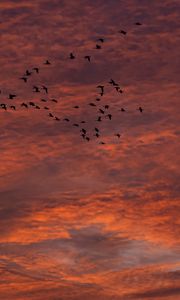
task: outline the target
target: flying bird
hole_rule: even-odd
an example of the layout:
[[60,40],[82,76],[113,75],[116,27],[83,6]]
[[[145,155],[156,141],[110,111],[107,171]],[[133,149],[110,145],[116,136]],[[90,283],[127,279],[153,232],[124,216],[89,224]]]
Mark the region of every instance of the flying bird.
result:
[[90,106],[94,106],[95,108],[96,104],[92,103],[89,103]]
[[75,123],[74,122],[73,126],[78,127],[79,127],[79,124]]
[[13,105],[11,105],[10,108],[14,110],[16,110],[16,107]]
[[29,103],[30,106],[35,106],[35,103],[31,101]]
[[31,72],[28,70],[27,71],[26,69],[25,76],[29,76],[33,73]]
[[98,41],[100,41],[102,44],[104,42],[104,38],[99,38]]
[[106,117],[110,118],[108,119],[111,120],[112,119],[112,115],[110,114],[109,113]]
[[39,101],[46,102],[48,101],[46,99],[42,99]]
[[99,116],[97,120],[99,122],[103,121],[102,120],[101,116]]
[[101,142],[98,144],[105,144],[105,142]]
[[40,108],[37,104],[35,107],[36,109],[40,109]]
[[83,128],[82,127],[81,132],[83,132],[85,135],[87,131]]
[[96,98],[96,101],[100,101],[101,99],[100,98]]
[[109,105],[105,105],[104,108],[107,109],[109,108]]
[[43,91],[44,89],[47,95],[48,92],[48,88],[47,87],[43,85],[42,87]]
[[55,99],[51,99],[52,102],[57,103],[59,102]]
[[101,49],[101,46],[97,44],[96,45],[96,49]]
[[39,73],[39,68],[38,67],[34,67],[33,70],[37,73]]
[[7,110],[7,105],[3,103],[1,104],[0,105],[2,109]]
[[61,121],[60,120],[59,118],[55,116],[55,120],[57,121]]
[[90,63],[91,59],[91,56],[87,55],[83,57],[88,60]]
[[70,53],[69,59],[70,58],[71,59],[75,59],[75,57],[73,53]]
[[25,77],[21,77],[20,79],[24,81],[26,83],[27,82],[27,78]]
[[26,103],[22,103],[21,106],[27,108],[28,108],[28,105]]
[[142,25],[142,23],[138,22],[136,22],[135,25]]
[[50,117],[54,117],[52,113],[49,113],[48,116]]
[[138,109],[142,114],[143,110],[142,107],[139,107]]
[[128,34],[127,33],[126,31],[122,30],[121,30],[118,32],[124,35]]
[[63,120],[69,122],[70,120],[68,118],[64,118]]
[[73,107],[77,109],[80,107],[76,105],[76,106]]
[[40,92],[39,88],[37,86],[33,86],[34,91],[32,91],[37,93]]
[[99,132],[99,130],[96,126],[95,128],[95,131],[98,132]]
[[45,110],[49,110],[49,108],[45,106],[44,108]]
[[9,94],[9,99],[13,99],[18,95],[13,94]]
[[117,136],[119,139],[121,135],[118,133],[114,135]]
[[99,109],[99,112],[103,114],[104,114],[104,111],[101,109]]
[[51,63],[50,64],[49,60],[47,60],[43,63],[46,65],[50,65]]

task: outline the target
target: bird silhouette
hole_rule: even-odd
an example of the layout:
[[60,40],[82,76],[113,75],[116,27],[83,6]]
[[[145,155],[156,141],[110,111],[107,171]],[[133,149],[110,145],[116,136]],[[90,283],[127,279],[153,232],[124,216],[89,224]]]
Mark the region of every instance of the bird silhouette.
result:
[[71,59],[75,59],[75,57],[73,53],[70,53],[69,59],[70,58]]
[[49,60],[47,60],[43,63],[46,65],[50,65],[51,63],[50,64]]
[[121,108],[121,112],[125,112],[126,110],[123,108]]
[[45,106],[44,108],[45,110],[49,110],[49,108]]
[[81,123],[87,123],[85,121],[81,121]]
[[142,23],[138,22],[136,22],[135,25],[142,25]]
[[46,99],[42,99],[39,101],[46,102],[48,101]]
[[50,117],[54,117],[52,113],[49,113],[48,116]]
[[94,136],[96,136],[98,138],[100,136],[97,132]]
[[25,77],[21,77],[20,79],[24,81],[26,83],[27,82],[27,78]]
[[100,98],[96,98],[96,101],[100,101],[101,99]]
[[90,63],[91,59],[91,56],[87,55],[83,57],[88,60]]
[[29,108],[28,107],[28,105],[27,104],[23,102],[21,105],[21,107]]
[[67,118],[62,119],[67,122],[71,121]]
[[104,144],[106,143],[101,141],[99,144]]
[[14,110],[16,110],[16,107],[13,105],[11,105],[10,108]]
[[35,108],[35,103],[31,101],[29,103],[30,106],[34,106]]
[[94,106],[95,108],[96,104],[92,103],[89,103],[90,106]]
[[99,130],[96,126],[95,128],[95,131],[98,132],[99,132]]
[[37,104],[35,107],[36,109],[40,109],[40,108]]
[[77,109],[80,107],[76,105],[76,106],[73,107]]
[[118,32],[124,35],[128,34],[127,33],[126,31],[122,30],[121,30]]
[[143,110],[142,107],[139,107],[138,109],[142,114]]
[[101,109],[99,109],[99,112],[103,114],[106,113]]
[[39,68],[38,67],[34,67],[33,70],[37,73],[39,73]]
[[102,44],[104,42],[104,38],[99,38],[98,41],[100,41]]
[[36,93],[40,92],[39,88],[37,86],[33,86],[33,92],[37,92]]
[[100,95],[103,96],[104,92],[104,86],[100,85],[99,85],[96,87],[101,89]]
[[72,125],[75,127],[79,127],[79,124],[75,123]]
[[104,108],[107,109],[109,108],[109,105],[105,105]]
[[9,94],[9,99],[13,99],[18,96],[14,94]]
[[61,121],[60,120],[59,118],[55,116],[55,120],[57,121]]
[[100,122],[102,121],[101,115],[100,117],[99,115],[97,121]]
[[84,133],[85,135],[87,131],[86,131],[83,127],[80,131]]
[[57,103],[59,102],[55,99],[51,99],[52,102]]
[[109,113],[106,117],[110,118],[108,119],[111,120],[112,119],[112,115],[110,114]]
[[28,70],[27,71],[26,69],[25,76],[29,76],[33,73],[31,72]]
[[97,44],[96,45],[96,49],[101,49],[101,46]]
[[85,138],[87,139],[85,140],[90,141],[90,138],[88,137]]
[[48,92],[48,88],[47,87],[43,85],[42,87],[43,91],[44,89],[47,95]]
[[118,133],[114,135],[117,136],[119,139],[121,135]]
[[7,110],[7,105],[3,103],[1,104],[0,105],[2,109]]

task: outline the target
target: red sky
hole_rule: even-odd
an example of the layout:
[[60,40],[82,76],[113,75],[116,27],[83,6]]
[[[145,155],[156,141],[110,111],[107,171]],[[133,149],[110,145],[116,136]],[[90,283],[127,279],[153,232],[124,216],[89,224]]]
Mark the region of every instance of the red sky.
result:
[[[1,164],[0,171],[0,300],[67,300],[96,299],[101,300],[152,299],[175,300],[180,293],[179,284],[178,244],[179,230],[178,224],[179,172],[178,140],[179,134],[179,69],[180,37],[179,16],[180,5],[178,0],[125,0],[67,1],[55,0],[17,1],[0,0],[1,37],[0,58],[0,102],[8,105],[7,111],[0,109],[1,130],[0,135]],[[113,116],[112,121],[105,119],[99,125],[96,120],[97,109],[89,106],[90,101],[101,107],[107,103]],[[85,128],[90,132],[91,141],[87,142],[80,137],[79,128],[73,127],[72,123],[86,120]],[[33,73],[25,84],[20,78],[25,71],[37,66],[40,70],[39,74]],[[32,93],[32,85],[48,85],[48,99],[43,91],[39,94]],[[40,110],[21,108],[20,103],[33,101],[42,106]],[[107,82],[112,78],[120,84],[124,93],[117,93]],[[105,93],[100,102],[96,102],[99,84],[105,85]],[[43,109],[45,105],[49,106],[52,112],[62,120],[58,122],[48,117],[48,112]],[[97,124],[102,132],[100,140],[96,139],[91,132]],[[100,50],[94,49],[98,39],[104,37],[104,42]],[[8,99],[8,93],[17,93],[17,98],[13,100]],[[73,60],[68,59],[71,51],[77,57]],[[91,63],[84,59],[84,55],[91,55]],[[45,97],[49,100],[44,105],[39,99]],[[46,59],[50,59],[51,65],[43,65]],[[127,35],[120,34],[118,30],[127,30]],[[16,105],[17,111],[10,109],[9,105]],[[143,114],[137,110],[139,106],[144,108]],[[113,135],[121,132],[120,140]],[[51,102],[52,98],[58,99],[58,104]],[[142,22],[142,26],[135,26],[136,21]],[[70,123],[63,121],[65,117],[70,119]],[[123,107],[127,112],[119,111]],[[107,144],[100,145],[101,140]],[[73,108],[77,104],[79,109]]]

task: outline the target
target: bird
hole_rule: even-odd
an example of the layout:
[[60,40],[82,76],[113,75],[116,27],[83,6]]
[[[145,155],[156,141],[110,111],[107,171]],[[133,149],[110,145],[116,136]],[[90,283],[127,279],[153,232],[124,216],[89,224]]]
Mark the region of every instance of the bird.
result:
[[55,116],[55,120],[57,121],[61,121],[60,120],[59,118]]
[[118,133],[114,135],[117,136],[119,139],[121,135]]
[[87,131],[86,131],[83,127],[80,131],[84,133],[85,135]]
[[52,102],[57,103],[59,102],[55,99],[51,99]]
[[120,88],[119,93],[123,93],[123,89],[122,91]]
[[48,116],[50,117],[54,117],[52,113],[49,113]]
[[124,35],[128,34],[127,33],[126,31],[122,30],[121,30],[118,32]]
[[97,40],[103,43],[104,42],[104,38],[100,38]]
[[46,99],[42,99],[39,101],[46,102],[48,101]]
[[33,86],[34,91],[32,91],[37,93],[40,92],[39,88],[37,86]]
[[31,74],[32,73],[28,70],[26,70],[25,75],[26,76],[30,76]]
[[99,85],[96,87],[101,89],[100,95],[103,96],[104,92],[104,86],[103,85]]
[[35,103],[31,101],[29,103],[30,106],[35,106]]
[[138,109],[142,114],[143,110],[142,107],[139,107]]
[[13,94],[9,94],[9,99],[13,99],[18,95]]
[[112,115],[110,114],[109,113],[106,117],[110,118],[108,119],[111,120],[112,119]]
[[99,112],[103,114],[104,114],[104,111],[101,109],[99,109]]
[[91,59],[91,56],[87,55],[83,57],[88,60],[90,63]]
[[98,144],[104,144],[106,143],[102,141]]
[[121,88],[119,86],[115,86],[116,91],[117,91]]
[[33,70],[37,73],[39,73],[39,68],[38,67],[34,67]]
[[47,94],[48,92],[48,88],[47,87],[43,85],[42,87],[43,91],[44,89]]
[[81,121],[81,123],[87,123],[85,121]]
[[123,112],[127,111],[123,108],[121,108],[121,111]]
[[109,105],[105,105],[104,108],[107,109],[109,108]]
[[97,132],[94,136],[96,136],[98,138],[100,136]]
[[10,108],[14,110],[16,110],[16,107],[13,105],[11,105]]
[[75,57],[73,53],[70,53],[69,59],[70,58],[71,59],[75,59]]
[[28,105],[27,104],[23,102],[21,105],[23,107],[28,108]]
[[69,122],[70,120],[68,118],[64,118],[63,120]]
[[101,99],[100,98],[96,98],[96,101],[100,101]]
[[90,106],[94,106],[95,108],[96,104],[92,103],[89,103]]
[[35,107],[36,109],[40,109],[40,108],[37,104]]
[[96,126],[95,128],[95,131],[98,132],[99,132],[99,130]]
[[96,45],[96,49],[101,49],[101,46],[97,44]]
[[73,126],[78,127],[79,127],[79,124],[75,123],[74,122]]
[[7,110],[7,108],[6,104],[3,103],[1,104],[0,105],[2,109]]
[[138,22],[136,22],[135,25],[142,25],[142,23]]
[[81,134],[81,135],[83,138],[84,140],[85,138],[85,134]]
[[91,139],[88,137],[86,137],[86,140],[89,141]]
[[76,106],[73,107],[76,108],[76,109],[80,107],[76,105]]
[[21,77],[20,79],[24,81],[26,83],[27,82],[27,78],[25,77]]
[[43,63],[46,65],[50,65],[51,63],[50,64],[49,60],[47,60]]
[[100,122],[102,121],[101,116],[98,116],[98,117],[97,121]]
[[49,108],[45,106],[44,108],[45,110],[49,110]]

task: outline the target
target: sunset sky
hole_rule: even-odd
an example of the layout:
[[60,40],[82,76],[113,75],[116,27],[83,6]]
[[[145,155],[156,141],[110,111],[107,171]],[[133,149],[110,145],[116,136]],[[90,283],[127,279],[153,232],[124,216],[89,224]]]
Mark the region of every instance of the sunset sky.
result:
[[[0,91],[0,104],[6,104],[7,110],[0,107],[0,300],[119,300],[134,299],[175,300],[180,298],[179,229],[179,193],[180,189],[179,154],[179,139],[180,51],[180,0],[30,0],[0,0]],[[97,110],[107,104],[113,120],[104,117],[102,122],[97,123]],[[87,130],[90,137],[89,143],[80,136],[80,127],[72,127],[73,122],[79,124],[83,119],[87,123],[80,125]],[[39,68],[39,74],[34,71],[28,78],[27,84],[20,79],[27,70],[31,71],[35,67]],[[112,78],[121,85],[123,93],[118,93],[108,81]],[[22,103],[33,101],[42,109],[20,107]],[[48,87],[48,96],[42,88],[39,94],[33,92],[33,85],[40,87],[44,85]],[[104,94],[98,103],[99,91],[96,85],[104,85]],[[98,127],[102,135],[98,138],[94,137],[94,127]],[[61,120],[59,122],[48,116],[49,111]],[[8,94],[17,94],[16,98],[12,100],[8,99]],[[87,55],[91,55],[91,63],[83,57]],[[72,52],[76,58],[71,60],[68,55]],[[88,106],[90,102],[96,103],[97,107]],[[103,48],[95,49],[96,44],[100,44]],[[50,65],[44,65],[45,60],[50,60]],[[118,32],[125,29],[126,36]],[[9,106],[16,105],[16,112]],[[63,118],[69,118],[71,122],[65,122]],[[47,99],[46,103],[41,102],[41,98]],[[104,42],[96,41],[100,38],[104,38]],[[57,99],[59,103],[54,103],[51,99]],[[120,138],[114,135],[118,133],[122,134]],[[142,114],[137,108],[143,107]],[[48,106],[50,110],[45,110],[43,106]],[[139,27],[136,22],[143,23]],[[99,144],[102,140],[106,144]]]

